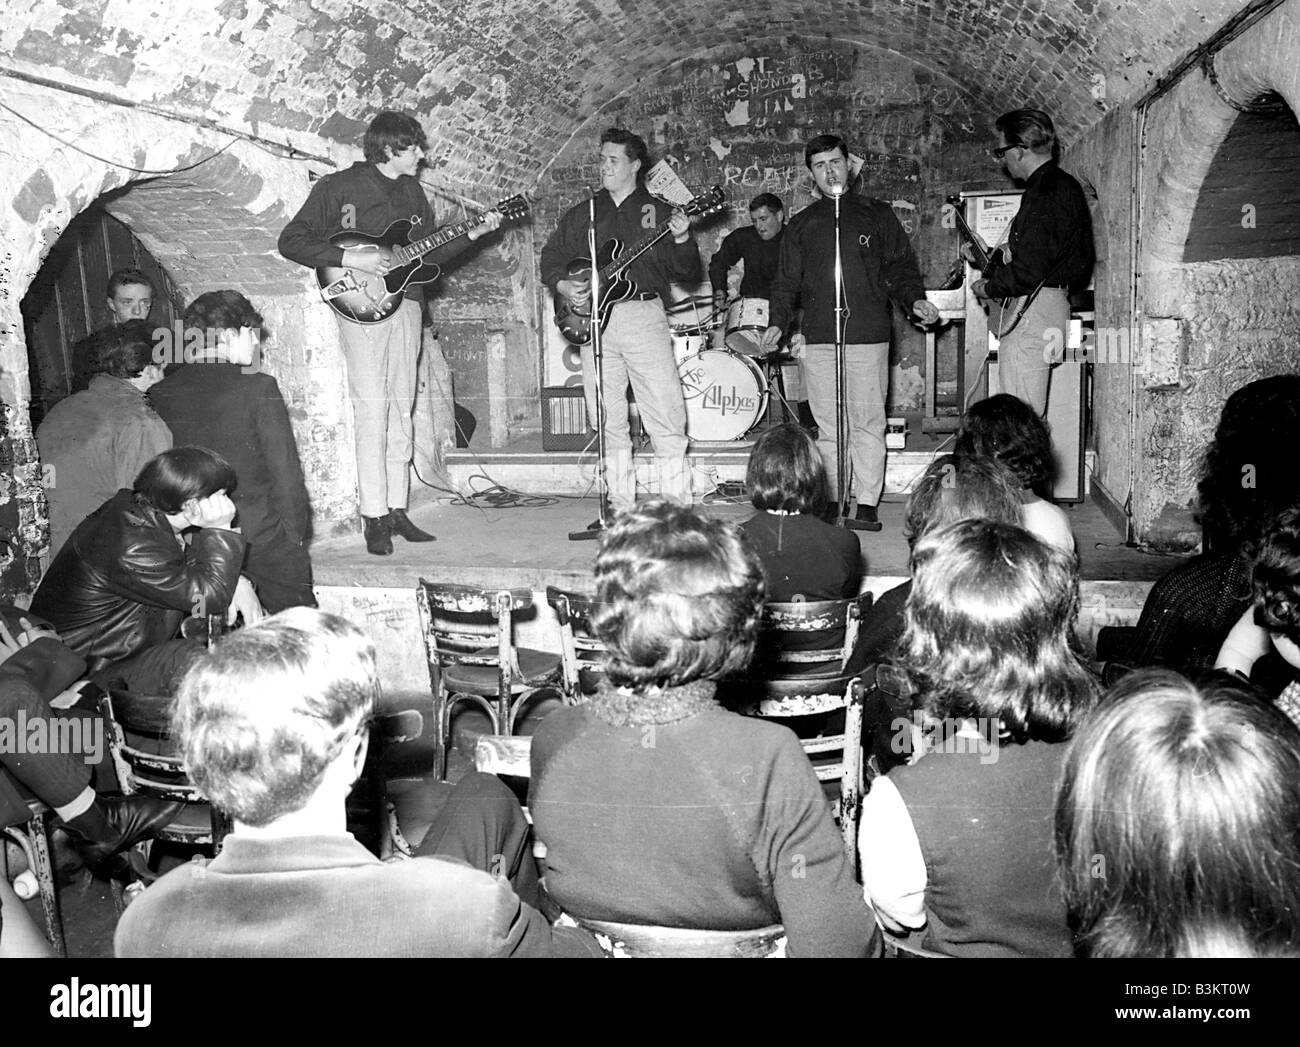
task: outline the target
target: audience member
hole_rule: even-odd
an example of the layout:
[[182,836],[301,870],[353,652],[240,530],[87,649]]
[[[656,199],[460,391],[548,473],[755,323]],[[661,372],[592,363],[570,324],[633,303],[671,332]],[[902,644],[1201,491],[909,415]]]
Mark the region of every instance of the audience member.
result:
[[1196,684],[1169,670],[1153,669],[1131,674],[1118,684],[1106,702],[1082,725],[1070,746],[1057,799],[1055,845],[1078,956],[1141,957],[1300,955],[1300,731],[1248,687],[1221,673]]
[[899,726],[899,745],[919,747],[916,762],[875,779],[861,809],[860,846],[864,890],[883,925],[895,933],[926,928],[923,946],[951,956],[1065,956],[1072,950],[1064,904],[1055,880],[1052,847],[1053,789],[1065,756],[1064,741],[1094,701],[1094,682],[1071,648],[1078,605],[1077,559],[1010,524],[972,519],[923,535],[912,553],[913,589],[906,606],[906,628],[899,649],[930,719]]
[[783,923],[792,956],[866,956],[875,950],[876,938],[815,772],[794,734],[782,726],[724,711],[714,699],[717,680],[746,666],[753,652],[764,592],[762,567],[735,527],[660,499],[626,510],[603,535],[596,562],[595,632],[608,649],[607,678],[590,702],[551,713],[533,736],[530,804],[539,836],[547,844],[547,891],[574,917],[683,928],[741,930]]
[[[823,461],[815,441],[798,425],[787,424],[766,430],[756,440],[748,462],[746,483],[756,513],[740,527],[757,554],[765,576],[767,599],[774,602],[838,600],[859,596],[865,566],[856,533],[823,522],[827,487]],[[821,633],[789,634],[785,644],[792,650],[833,648],[843,643],[842,630],[837,634]]]
[[[0,609],[0,725],[5,725],[8,743],[21,739],[23,744],[0,744],[0,826],[27,820],[29,814],[20,786],[53,809],[87,867],[102,876],[122,876],[128,868],[123,851],[153,836],[159,827],[173,819],[182,806],[138,796],[110,797],[99,795],[92,783],[94,766],[107,758],[101,724],[73,710],[55,712],[48,703],[82,676],[86,661],[63,645],[49,625],[10,606]],[[69,723],[56,735],[54,725],[76,717],[83,721],[79,724]],[[51,739],[63,739],[70,744],[46,744]],[[33,737],[47,740],[33,745],[26,744]]]
[[56,555],[77,525],[119,490],[130,485],[148,461],[173,445],[172,431],[147,403],[145,393],[163,378],[163,368],[153,360],[154,345],[151,327],[144,320],[133,320],[93,334],[94,373],[87,388],[60,401],[47,414],[36,431],[36,438],[46,478],[45,488],[49,507],[51,556]]
[[[106,287],[106,302],[110,325],[121,325],[133,321],[144,322],[148,320],[155,295],[155,288],[150,278],[138,269],[126,268],[113,271]],[[75,394],[86,389],[92,377],[101,371],[96,359],[99,345],[95,332],[73,344],[71,355],[70,392]]]
[[1066,512],[1044,498],[1055,472],[1050,432],[1047,423],[1027,404],[1013,395],[1002,393],[975,403],[967,410],[955,447],[957,456],[978,455],[995,458],[1012,471],[1020,481],[1023,527],[1044,541],[1068,553],[1075,553],[1075,541]]
[[491,775],[471,774],[457,784],[413,860],[382,863],[346,831],[345,800],[363,766],[379,687],[373,644],[343,618],[295,607],[226,638],[196,661],[179,687],[173,722],[192,778],[213,803],[234,817],[235,827],[217,858],[201,866],[181,867],[162,877],[127,909],[115,933],[118,957],[237,956],[600,956],[595,940],[575,929],[553,928],[535,907],[539,889],[525,817],[510,791]]
[[[1278,512],[1300,503],[1300,471],[1295,468],[1293,448],[1300,443],[1300,375],[1282,375],[1255,381],[1234,392],[1226,401],[1213,440],[1205,452],[1198,488],[1198,519],[1202,527],[1202,554],[1165,574],[1151,589],[1136,628],[1104,628],[1098,638],[1098,658],[1107,663],[1106,681],[1113,682],[1129,668],[1160,665],[1185,671],[1212,666],[1232,626],[1251,605],[1250,563],[1265,526]],[[1261,666],[1260,677],[1269,675],[1277,660]]]
[[[903,528],[910,550],[923,534],[968,519],[987,519],[1010,524],[1020,524],[1021,506],[1018,481],[995,459],[974,455],[944,455],[935,459],[918,480],[907,502]],[[863,621],[859,646],[867,665],[890,659],[905,625],[904,609],[913,584],[910,579],[879,596]]]
[[315,606],[310,562],[306,546],[310,529],[310,505],[288,412],[276,379],[254,367],[264,322],[247,298],[234,290],[203,293],[185,309],[185,331],[203,333],[203,352],[188,366],[176,369],[155,387],[150,398],[180,443],[211,448],[231,463],[240,482],[231,495],[237,509],[239,526],[248,544],[243,573],[253,581],[260,601],[269,614],[293,606]]
[[[176,679],[201,646],[195,641],[175,638],[185,617],[242,613],[249,624],[262,614],[250,585],[239,575],[246,541],[232,525],[236,509],[228,494],[236,485],[235,473],[222,457],[204,448],[180,447],[162,453],[145,465],[131,490],[121,490],[77,527],[44,576],[32,600],[32,611],[51,622],[68,645],[86,659],[97,680],[105,685],[119,683],[144,696],[171,694]],[[180,534],[194,527],[186,544]]]
[[1299,505],[1282,513],[1267,526],[1261,537],[1252,570],[1253,601],[1230,631],[1216,661],[1216,666],[1250,679],[1259,660],[1274,650],[1287,668],[1288,679],[1277,696],[1277,704],[1290,719],[1300,725],[1300,622],[1300,509]]

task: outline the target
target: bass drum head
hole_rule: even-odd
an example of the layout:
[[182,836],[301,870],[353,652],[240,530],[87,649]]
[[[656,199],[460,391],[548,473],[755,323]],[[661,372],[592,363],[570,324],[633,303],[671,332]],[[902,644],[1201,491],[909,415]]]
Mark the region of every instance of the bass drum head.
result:
[[756,424],[765,411],[768,395],[761,370],[751,359],[726,350],[709,349],[680,361],[679,369],[687,418],[687,436],[696,441],[737,441]]

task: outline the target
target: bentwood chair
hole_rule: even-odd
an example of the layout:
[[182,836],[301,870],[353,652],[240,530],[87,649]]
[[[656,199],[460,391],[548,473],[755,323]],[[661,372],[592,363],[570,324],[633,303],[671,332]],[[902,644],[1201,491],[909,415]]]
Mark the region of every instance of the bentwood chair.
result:
[[532,593],[526,589],[494,589],[419,580],[417,599],[426,652],[434,704],[435,772],[445,781],[447,770],[447,755],[451,740],[451,717],[455,706],[465,701],[482,709],[490,720],[492,733],[510,735],[520,712],[544,686],[554,683],[560,674],[560,655],[515,646],[513,635],[514,616],[533,609]]
[[[0,833],[11,838],[22,849],[29,869],[37,880],[41,899],[47,937],[57,956],[65,958],[67,954],[50,837],[53,815],[52,809],[37,799],[23,795],[28,813],[27,819],[0,828]],[[8,875],[7,860],[3,875]],[[0,852],[4,845],[0,840]]]
[[591,620],[595,605],[594,596],[547,586],[546,599],[556,616],[560,631],[563,691],[566,704],[576,704],[583,701],[595,692],[600,678],[604,673],[603,662],[605,647],[594,635]]

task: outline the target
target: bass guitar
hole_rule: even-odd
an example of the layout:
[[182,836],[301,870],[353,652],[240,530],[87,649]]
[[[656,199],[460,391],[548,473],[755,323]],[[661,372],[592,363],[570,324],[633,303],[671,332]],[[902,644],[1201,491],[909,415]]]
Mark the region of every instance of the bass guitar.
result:
[[[601,331],[605,329],[612,305],[630,298],[637,293],[637,287],[626,275],[627,269],[640,257],[653,247],[669,230],[669,220],[665,220],[640,240],[625,249],[621,240],[613,237],[598,249],[596,263],[599,267],[600,299],[595,308]],[[557,293],[555,297],[555,320],[565,339],[573,345],[585,345],[591,341],[592,310],[590,303],[586,311],[580,310],[566,297]],[[716,186],[692,200],[683,209],[688,216],[702,216],[721,210],[726,200],[721,186]],[[568,278],[590,282],[592,260],[584,256],[571,261],[567,269]]]
[[[945,201],[952,210],[957,227],[962,237],[971,248],[975,267],[985,278],[1004,262],[1000,256],[1006,248],[989,249],[978,235],[971,229],[964,216],[964,203],[958,196],[948,196]],[[1001,338],[1008,334],[1015,328],[1033,300],[1034,293],[1016,298],[1000,299],[983,299],[982,303],[989,318],[989,329],[996,337]]]
[[369,246],[378,247],[389,268],[381,276],[346,267],[320,267],[315,271],[322,297],[341,317],[366,326],[386,321],[400,306],[408,285],[429,283],[438,278],[442,269],[436,264],[423,262],[426,255],[470,232],[485,222],[490,214],[498,211],[507,221],[519,218],[528,212],[528,201],[522,196],[516,195],[497,204],[492,209],[414,240],[411,236],[417,223],[416,219],[395,221],[378,237],[347,229],[331,237],[329,243],[344,249]]

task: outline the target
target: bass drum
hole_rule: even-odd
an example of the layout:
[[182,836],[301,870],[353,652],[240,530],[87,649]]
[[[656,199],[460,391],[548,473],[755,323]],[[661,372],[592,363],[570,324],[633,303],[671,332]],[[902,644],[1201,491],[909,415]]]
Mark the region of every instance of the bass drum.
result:
[[739,298],[732,302],[728,310],[725,323],[725,341],[727,348],[747,356],[761,356],[760,341],[769,325],[769,301],[762,298]]
[[694,441],[730,441],[740,439],[762,418],[766,409],[768,395],[761,369],[749,358],[727,350],[708,349],[680,361],[679,369],[687,418],[687,436]]

